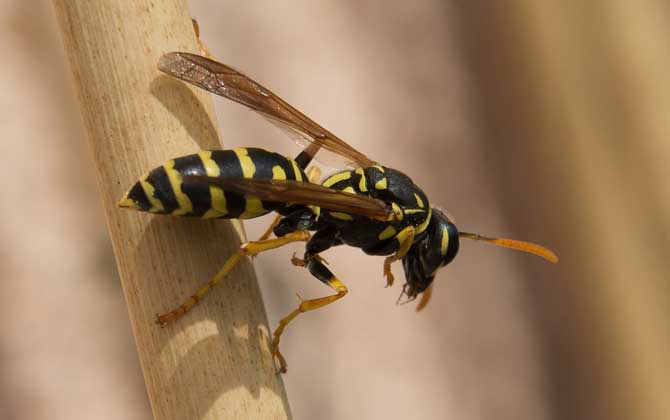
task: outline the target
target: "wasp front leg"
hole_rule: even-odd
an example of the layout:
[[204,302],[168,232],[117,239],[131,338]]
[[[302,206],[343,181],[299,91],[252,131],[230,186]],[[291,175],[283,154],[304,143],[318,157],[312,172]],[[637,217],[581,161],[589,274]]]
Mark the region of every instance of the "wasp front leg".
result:
[[396,238],[399,242],[400,246],[397,252],[390,256],[385,258],[383,271],[387,282],[386,288],[392,286],[394,282],[394,277],[391,270],[391,264],[402,259],[409,250],[414,242],[415,232],[415,228],[412,226],[408,226],[397,234]]

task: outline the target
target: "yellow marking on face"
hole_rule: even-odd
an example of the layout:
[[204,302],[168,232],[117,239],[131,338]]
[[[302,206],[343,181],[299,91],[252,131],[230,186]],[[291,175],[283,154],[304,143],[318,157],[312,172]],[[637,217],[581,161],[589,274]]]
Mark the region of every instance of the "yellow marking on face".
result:
[[379,240],[384,240],[388,239],[392,237],[397,233],[396,229],[392,226],[388,225],[378,236]]
[[301,170],[300,169],[295,161],[291,159],[289,159],[293,168],[295,179],[296,181],[301,182],[303,181],[302,174]]
[[354,219],[353,218],[351,215],[345,213],[339,212],[329,212],[329,215],[337,219],[349,221]]
[[373,165],[373,167],[377,169],[381,172],[384,173],[385,171],[383,167],[379,165]]
[[391,204],[394,215],[395,213],[396,219],[396,220],[401,221],[402,221],[404,217],[404,213],[403,211],[397,203],[393,202]]
[[423,209],[424,208],[424,204],[422,200],[419,195],[415,192],[414,195],[415,198],[417,203],[418,207]]
[[343,192],[352,194],[356,194],[356,192],[353,187],[349,186],[341,190]]
[[446,255],[448,249],[449,239],[449,235],[448,230],[446,226],[442,226],[441,251],[441,255]]
[[248,155],[248,150],[245,148],[234,148],[233,151],[237,156],[241,167],[244,178],[252,178],[255,173],[256,169],[255,165],[252,160]]
[[382,179],[375,183],[375,188],[378,190],[382,190],[387,188],[387,180],[386,178],[382,178]]
[[272,171],[273,173],[272,178],[276,180],[286,180],[287,178],[286,174],[284,170],[281,166],[277,165],[273,166]]
[[417,235],[421,233],[426,230],[428,226],[431,219],[432,213],[432,209],[429,209],[425,219],[416,229],[416,233]]
[[149,212],[154,213],[164,211],[164,207],[162,202],[154,196],[155,188],[145,179],[139,181],[151,205]]
[[174,169],[175,162],[174,160],[170,160],[163,165],[163,166],[166,173],[175,196],[179,207],[170,214],[177,216],[186,214],[192,212],[193,208],[191,200],[181,189],[182,181],[180,173]]
[[404,213],[408,215],[411,214],[423,213],[427,211],[423,209],[407,209],[403,211],[405,212]]
[[[222,189],[214,186],[210,186],[211,208],[201,218],[211,218],[223,216],[228,214],[226,198]],[[220,177],[220,168],[212,158],[212,151],[204,151],[199,153],[202,162],[207,176],[212,177]]]
[[333,175],[324,181],[322,185],[325,187],[330,187],[338,182],[352,178],[351,177],[351,171],[345,171]]
[[264,209],[262,201],[256,197],[245,196],[245,208],[244,213],[240,214],[239,219],[248,219],[253,218],[259,216],[268,212],[268,210]]

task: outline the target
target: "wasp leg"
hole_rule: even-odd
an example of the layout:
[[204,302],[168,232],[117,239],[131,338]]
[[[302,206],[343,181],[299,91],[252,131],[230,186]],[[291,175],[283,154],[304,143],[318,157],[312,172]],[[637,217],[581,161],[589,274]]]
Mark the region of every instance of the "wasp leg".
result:
[[271,224],[261,236],[258,240],[258,241],[262,241],[266,240],[270,237],[273,232],[274,229],[279,223],[283,217],[280,213],[279,215],[276,216]]
[[402,259],[409,250],[414,241],[415,233],[415,228],[412,226],[408,226],[399,233],[398,233],[396,237],[400,243],[400,247],[396,253],[390,256],[385,258],[383,271],[387,281],[386,287],[392,286],[394,282],[394,277],[391,271],[391,264]]
[[287,370],[287,364],[285,359],[279,350],[279,345],[282,334],[288,324],[300,314],[306,312],[318,309],[327,305],[345,296],[348,292],[347,287],[325,267],[320,258],[316,255],[306,255],[305,264],[312,275],[313,275],[325,284],[335,290],[336,294],[324,297],[306,300],[302,300],[299,306],[288,315],[282,319],[273,334],[273,338],[270,349],[272,354],[279,362],[280,366],[277,373],[285,373]]
[[163,327],[169,323],[178,319],[194,306],[197,302],[201,300],[206,293],[223,279],[241,259],[244,256],[253,256],[265,251],[278,248],[293,242],[308,241],[310,237],[309,233],[305,231],[292,232],[280,238],[275,239],[249,242],[241,245],[237,252],[230,257],[219,272],[203,286],[199,289],[188,299],[177,308],[164,314],[157,316],[156,322]]

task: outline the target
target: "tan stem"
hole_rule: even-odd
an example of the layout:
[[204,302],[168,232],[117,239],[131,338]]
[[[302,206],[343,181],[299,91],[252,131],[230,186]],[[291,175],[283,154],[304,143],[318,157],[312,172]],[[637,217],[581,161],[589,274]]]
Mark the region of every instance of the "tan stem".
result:
[[168,0],[157,2],[138,0],[54,0],[95,162],[109,229],[151,404],[156,419],[190,419],[291,418],[281,378],[275,375],[273,362],[269,351],[267,321],[254,272],[246,259],[211,295],[174,325],[161,329],[154,322],[155,314],[174,307],[201,283],[215,274],[226,259],[240,244],[239,231],[230,222],[190,220],[149,215],[116,208],[115,204],[125,191],[145,172],[170,158],[194,152],[202,148],[220,148],[209,96],[158,72],[156,65],[161,54],[172,50],[198,52],[191,22],[184,1]]

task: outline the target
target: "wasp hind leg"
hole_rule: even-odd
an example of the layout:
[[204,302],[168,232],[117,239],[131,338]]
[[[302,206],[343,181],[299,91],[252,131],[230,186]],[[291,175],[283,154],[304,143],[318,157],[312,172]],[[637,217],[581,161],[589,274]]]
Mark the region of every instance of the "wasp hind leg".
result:
[[243,256],[254,256],[262,252],[278,248],[293,242],[307,241],[311,238],[309,232],[303,231],[296,231],[288,234],[280,238],[248,242],[241,245],[237,252],[230,257],[218,273],[176,309],[161,315],[157,316],[156,322],[163,327],[168,324],[175,321],[181,317],[195,305],[199,301],[233,269]]
[[348,288],[323,264],[323,260],[317,255],[306,255],[305,260],[298,260],[302,263],[297,265],[305,265],[312,275],[337,292],[335,294],[319,298],[304,300],[301,299],[300,305],[288,315],[280,320],[279,324],[273,334],[273,338],[270,349],[273,357],[276,357],[280,365],[277,373],[286,373],[287,369],[287,364],[285,358],[279,350],[279,345],[281,336],[288,324],[294,320],[299,314],[321,308],[342,298],[348,293]]
[[301,299],[300,305],[288,315],[282,319],[273,334],[273,339],[271,345],[271,353],[279,362],[280,366],[277,373],[285,373],[287,366],[285,359],[279,350],[279,345],[281,336],[287,325],[301,313],[318,309],[327,305],[345,296],[348,292],[347,287],[324,265],[324,261],[318,254],[334,246],[340,245],[342,243],[337,234],[337,230],[333,229],[324,229],[326,230],[317,231],[307,244],[304,259],[299,259],[294,256],[292,260],[294,265],[307,268],[312,275],[335,291],[336,294],[320,298],[305,300]]
[[399,233],[397,234],[396,238],[400,244],[398,251],[394,254],[385,258],[383,271],[387,282],[386,288],[392,286],[394,282],[394,277],[391,271],[391,264],[402,259],[409,250],[414,241],[415,233],[415,228],[412,226],[408,226]]

